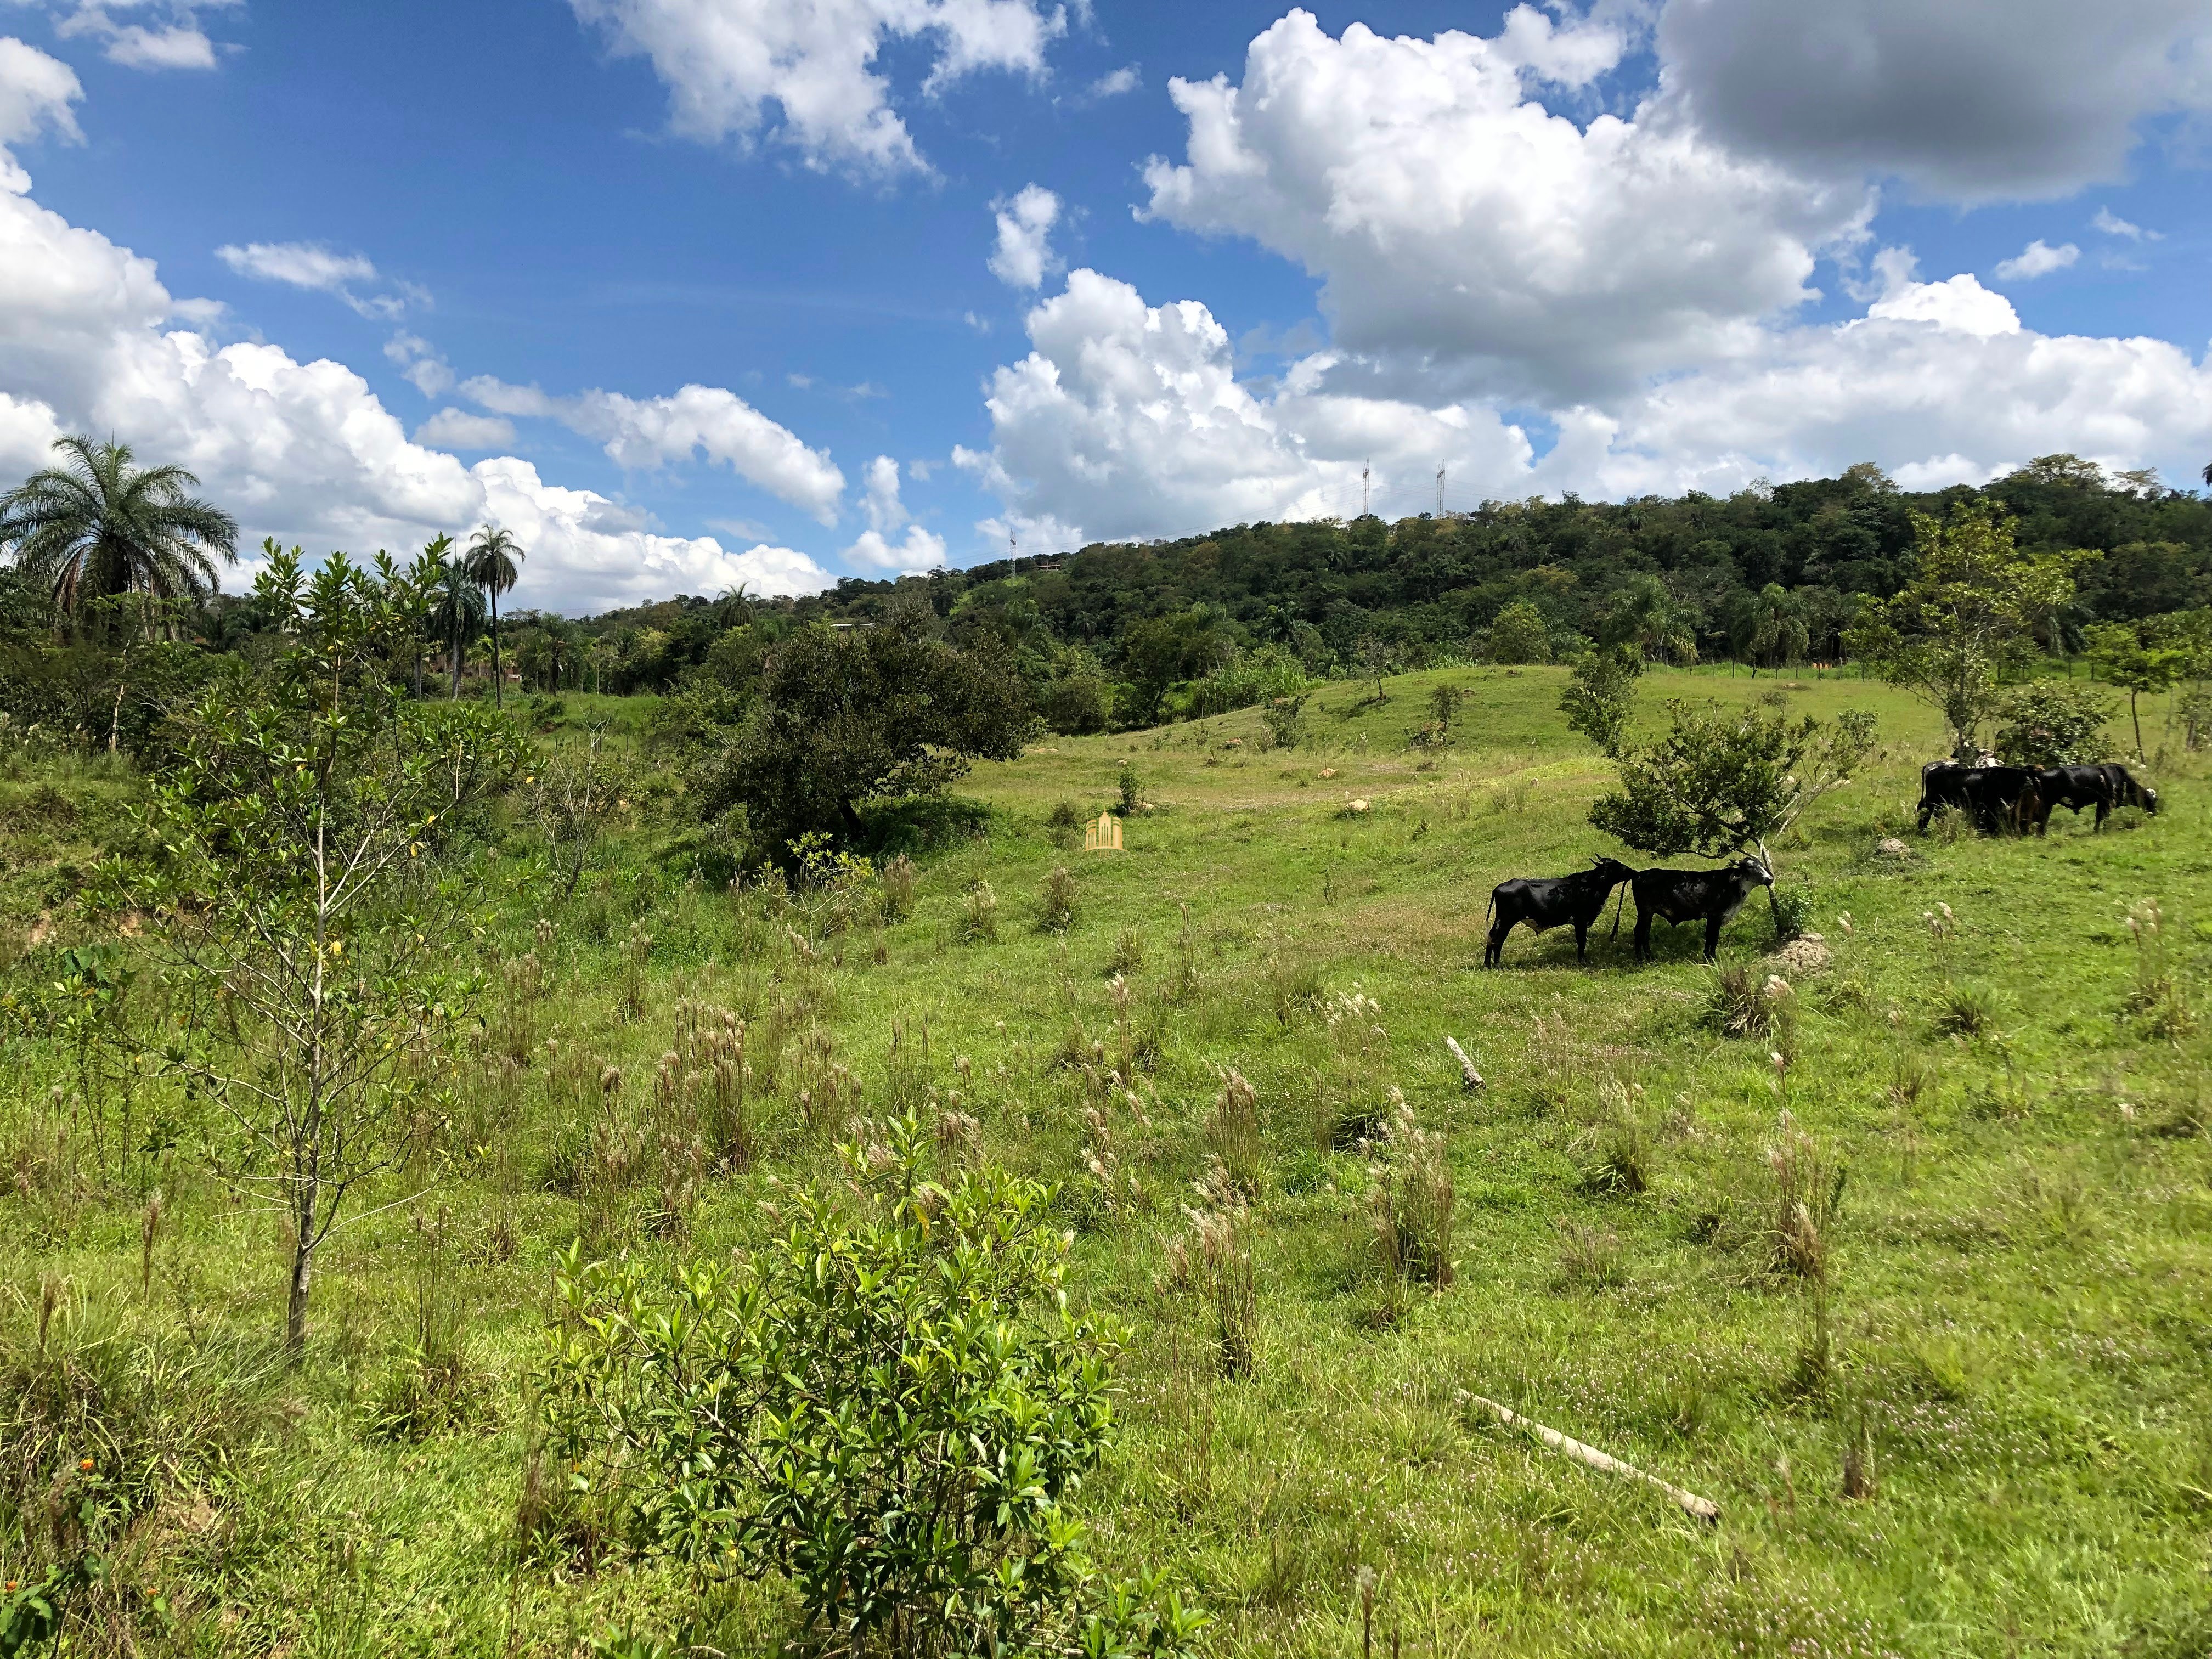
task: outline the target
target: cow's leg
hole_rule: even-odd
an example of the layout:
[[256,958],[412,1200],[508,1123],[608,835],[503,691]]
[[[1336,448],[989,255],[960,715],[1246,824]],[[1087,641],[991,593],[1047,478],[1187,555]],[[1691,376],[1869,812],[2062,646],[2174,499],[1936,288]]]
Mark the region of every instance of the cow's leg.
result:
[[1640,964],[1650,956],[1651,913],[1639,907],[1638,917],[1634,935],[1634,961]]
[[1496,921],[1489,932],[1485,957],[1485,966],[1490,968],[1500,967],[1502,962],[1502,949],[1512,925],[1511,921],[1501,915]]
[[1586,947],[1589,923],[1577,917],[1573,923],[1575,933],[1577,963],[1586,963]]
[[1935,811],[1934,802],[1924,796],[1918,811],[1918,830],[1925,834]]
[[1704,959],[1708,964],[1716,961],[1717,945],[1726,918],[1718,913],[1707,916],[1704,951]]

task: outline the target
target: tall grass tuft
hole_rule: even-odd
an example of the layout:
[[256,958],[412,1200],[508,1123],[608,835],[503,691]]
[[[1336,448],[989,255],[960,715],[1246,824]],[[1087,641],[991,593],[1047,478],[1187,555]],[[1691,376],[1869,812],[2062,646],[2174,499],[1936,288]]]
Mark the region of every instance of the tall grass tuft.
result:
[[1264,1178],[1265,1152],[1255,1088],[1233,1066],[1220,1071],[1222,1087],[1205,1122],[1204,1135],[1207,1152],[1218,1162],[1227,1182],[1241,1200],[1249,1201],[1260,1196]]
[[645,1007],[646,972],[654,940],[640,921],[632,921],[622,951],[620,1012],[624,1018],[634,1020],[642,1016]]
[[1232,1380],[1250,1376],[1257,1361],[1257,1310],[1256,1276],[1247,1233],[1249,1215],[1223,1166],[1215,1161],[1195,1188],[1200,1202],[1185,1208],[1193,1230],[1188,1242],[1175,1241],[1169,1252],[1170,1274],[1197,1289],[1207,1303],[1213,1319],[1219,1374]]
[[2166,1041],[2176,1041],[2194,1029],[2197,1021],[2190,1000],[2180,956],[2173,948],[2160,903],[2154,897],[2143,899],[2130,908],[2125,921],[2136,952],[2135,983],[2128,998],[2128,1008],[2153,1036]]
[[963,943],[972,944],[994,944],[998,942],[997,912],[1000,901],[987,879],[978,877],[969,889],[964,901],[960,936]]
[[1455,1196],[1442,1133],[1422,1129],[1401,1091],[1390,1091],[1390,1106],[1376,1137],[1368,1145],[1374,1186],[1370,1194],[1370,1214],[1378,1253],[1384,1268],[1395,1277],[1425,1281],[1441,1287],[1451,1284],[1457,1267],[1453,1258]]
[[1076,883],[1072,872],[1065,865],[1054,867],[1047,878],[1042,891],[1037,924],[1039,932],[1065,934],[1073,925],[1075,916]]
[[1839,1218],[1847,1171],[1831,1158],[1785,1109],[1778,1120],[1777,1138],[1766,1157],[1773,1183],[1767,1228],[1770,1266],[1776,1272],[1816,1282],[1826,1280],[1833,1227]]
[[880,875],[880,902],[882,921],[888,925],[895,925],[908,919],[914,912],[919,872],[912,859],[902,852],[884,865]]
[[1124,976],[1142,971],[1146,954],[1145,936],[1139,929],[1131,927],[1121,929],[1118,934],[1109,962],[1109,972],[1115,976]]

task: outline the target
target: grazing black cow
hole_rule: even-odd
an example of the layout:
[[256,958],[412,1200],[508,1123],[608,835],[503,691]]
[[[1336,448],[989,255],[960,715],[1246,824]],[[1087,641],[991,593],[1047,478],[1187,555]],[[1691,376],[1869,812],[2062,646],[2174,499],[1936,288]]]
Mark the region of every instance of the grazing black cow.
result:
[[1924,832],[1936,812],[1950,806],[1967,812],[1984,833],[1996,834],[2008,824],[2019,830],[2040,810],[2034,769],[1998,765],[1965,767],[1951,762],[1934,763],[1923,768],[1923,790],[1918,810],[1918,827]]
[[2036,774],[2036,791],[2040,802],[2035,817],[2038,835],[2045,833],[2048,820],[2054,808],[2063,805],[2077,814],[2083,807],[2095,807],[2095,824],[2101,828],[2112,805],[2112,787],[2103,765],[2076,764],[2043,769]]
[[1947,760],[1925,763],[1922,769],[1923,791],[1918,810],[1918,828],[1924,833],[1936,812],[1950,806],[1964,811],[1967,806],[1964,780],[1972,769],[1956,761]]
[[1634,938],[1636,960],[1640,963],[1649,956],[1651,921],[1656,916],[1672,925],[1700,919],[1705,922],[1705,960],[1714,961],[1721,931],[1756,888],[1773,886],[1772,873],[1758,859],[1746,858],[1723,869],[1707,871],[1645,870],[1634,875],[1632,888],[1639,911]]
[[1557,878],[1510,878],[1494,888],[1486,916],[1494,912],[1485,956],[1485,967],[1499,967],[1504,942],[1514,926],[1524,923],[1537,933],[1562,924],[1574,927],[1578,962],[1586,960],[1587,933],[1616,886],[1637,876],[1630,867],[1607,858],[1599,858],[1591,869]]
[[2028,823],[2037,821],[2041,810],[2035,769],[2024,767],[1993,766],[1971,769],[1964,781],[1968,808],[1979,829],[1985,834],[2024,833]]
[[2123,763],[2107,763],[2100,766],[2111,787],[2112,806],[2135,805],[2153,816],[2159,811],[2157,792],[2134,777]]

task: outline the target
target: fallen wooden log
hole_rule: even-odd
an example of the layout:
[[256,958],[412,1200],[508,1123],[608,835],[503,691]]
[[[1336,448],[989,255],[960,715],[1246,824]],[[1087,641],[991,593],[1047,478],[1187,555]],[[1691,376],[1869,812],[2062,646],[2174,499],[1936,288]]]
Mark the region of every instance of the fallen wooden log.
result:
[[1600,1472],[1631,1478],[1656,1487],[1692,1516],[1706,1523],[1717,1525],[1721,1517],[1720,1507],[1712,1501],[1684,1490],[1609,1455],[1525,1417],[1502,1404],[1483,1397],[1469,1395],[1470,1402],[1492,1413],[1504,1425],[1528,1430],[1558,1451]]
[[1455,1038],[1447,1036],[1444,1039],[1445,1045],[1457,1060],[1462,1069],[1464,1090],[1472,1091],[1485,1087],[1484,1080]]

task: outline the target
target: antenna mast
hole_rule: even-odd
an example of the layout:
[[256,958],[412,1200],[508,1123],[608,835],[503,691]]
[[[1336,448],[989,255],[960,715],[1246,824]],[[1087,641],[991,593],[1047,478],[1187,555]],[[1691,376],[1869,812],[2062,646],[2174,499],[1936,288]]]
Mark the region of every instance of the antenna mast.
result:
[[1440,462],[1437,473],[1437,501],[1436,517],[1439,521],[1444,517],[1444,501],[1446,475],[1446,463]]
[[1370,463],[1364,463],[1362,476],[1362,518],[1369,516],[1370,512]]

